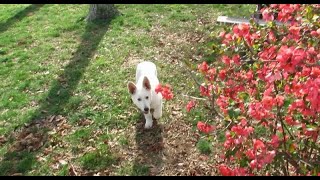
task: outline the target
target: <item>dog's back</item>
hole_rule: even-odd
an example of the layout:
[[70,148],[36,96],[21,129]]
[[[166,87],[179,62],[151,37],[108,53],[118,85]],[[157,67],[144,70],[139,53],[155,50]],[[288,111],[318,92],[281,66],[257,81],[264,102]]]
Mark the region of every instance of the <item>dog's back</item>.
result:
[[156,65],[154,63],[147,61],[143,61],[145,62],[142,62],[137,65],[136,74],[136,81],[137,85],[139,82],[139,78],[140,80],[142,79],[141,77],[147,76],[150,81],[152,87],[154,87],[159,84],[159,82],[157,76],[157,72]]

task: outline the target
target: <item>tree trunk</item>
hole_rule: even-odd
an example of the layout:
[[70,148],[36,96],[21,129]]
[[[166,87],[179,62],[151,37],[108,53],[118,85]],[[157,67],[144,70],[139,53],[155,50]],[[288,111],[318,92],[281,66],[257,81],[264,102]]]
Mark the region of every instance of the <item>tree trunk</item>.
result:
[[101,19],[109,20],[110,19],[118,14],[118,10],[115,8],[114,4],[90,4],[89,15],[88,13],[87,19],[88,21],[92,21],[96,20]]

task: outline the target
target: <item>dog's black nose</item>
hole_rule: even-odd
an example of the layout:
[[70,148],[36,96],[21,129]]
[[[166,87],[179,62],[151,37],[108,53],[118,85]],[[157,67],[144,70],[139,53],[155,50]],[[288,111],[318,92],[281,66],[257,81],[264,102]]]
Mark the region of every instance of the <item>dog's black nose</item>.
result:
[[144,108],[144,111],[147,111],[145,112],[149,111],[149,108]]

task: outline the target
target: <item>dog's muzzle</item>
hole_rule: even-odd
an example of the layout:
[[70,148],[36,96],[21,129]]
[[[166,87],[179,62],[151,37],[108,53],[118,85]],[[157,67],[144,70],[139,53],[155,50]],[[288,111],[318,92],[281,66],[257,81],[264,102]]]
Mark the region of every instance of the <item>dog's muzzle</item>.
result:
[[144,108],[144,114],[148,114],[149,112],[149,108]]

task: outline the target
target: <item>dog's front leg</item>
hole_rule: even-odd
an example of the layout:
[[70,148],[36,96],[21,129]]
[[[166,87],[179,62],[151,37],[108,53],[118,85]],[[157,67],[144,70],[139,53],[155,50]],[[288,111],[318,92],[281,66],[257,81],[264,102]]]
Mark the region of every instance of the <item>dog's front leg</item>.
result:
[[153,115],[155,119],[159,120],[161,118],[162,114],[162,105],[160,104],[156,109],[155,107],[154,114]]
[[145,125],[145,129],[151,128],[153,124],[152,114],[149,112],[148,114],[144,114],[146,122]]

